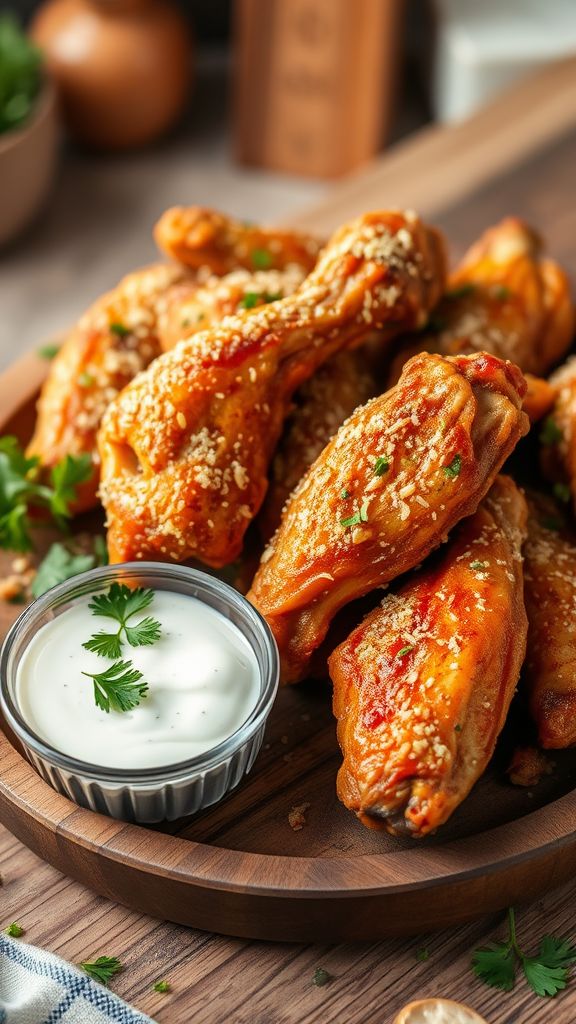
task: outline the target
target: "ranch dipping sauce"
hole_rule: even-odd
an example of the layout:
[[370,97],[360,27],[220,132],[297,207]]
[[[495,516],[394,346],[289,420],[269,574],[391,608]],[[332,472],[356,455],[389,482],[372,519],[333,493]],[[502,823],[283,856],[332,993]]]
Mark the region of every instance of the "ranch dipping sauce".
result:
[[[131,628],[151,616],[160,626],[160,636],[147,646],[130,646],[124,633],[120,657],[101,656],[82,645],[98,632],[115,633],[119,622],[90,611],[91,595],[78,598],[73,605],[42,626],[31,639],[18,664],[14,691],[23,719],[40,738],[64,754],[106,768],[143,769],[167,766],[188,760],[217,746],[242,726],[258,703],[261,684],[260,671],[255,653],[240,629],[214,608],[192,596],[163,589],[154,590],[152,602],[128,619]],[[119,660],[131,663],[131,668],[143,674],[140,683],[149,686],[136,706],[126,711],[104,710],[95,703],[93,679],[82,673],[103,673]]]

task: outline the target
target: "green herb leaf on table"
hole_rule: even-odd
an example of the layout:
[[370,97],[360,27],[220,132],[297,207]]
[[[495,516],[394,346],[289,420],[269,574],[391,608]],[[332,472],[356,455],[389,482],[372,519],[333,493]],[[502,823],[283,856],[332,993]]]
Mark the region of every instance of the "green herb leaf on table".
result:
[[89,554],[73,554],[61,542],[55,542],[50,548],[46,556],[39,567],[31,586],[32,594],[36,598],[58,584],[78,574],[94,568],[96,561],[96,556]]
[[155,982],[153,986],[153,991],[160,993],[169,993],[171,990],[170,983],[164,980],[160,980]]
[[473,955],[472,964],[474,972],[487,985],[506,991],[510,991],[514,988],[516,968],[515,953],[509,943],[492,943],[487,946],[476,950]]
[[132,662],[119,660],[100,673],[81,672],[93,680],[95,704],[108,714],[112,710],[120,712],[126,712],[134,709],[146,695],[148,691],[148,684],[142,681],[143,675],[139,670],[134,668]]
[[121,970],[123,965],[119,959],[115,957],[100,956],[94,961],[89,961],[81,962],[79,965],[90,977],[104,985],[108,985],[111,979]]
[[538,954],[532,957],[527,956],[517,942],[514,909],[510,908],[508,912],[508,925],[509,933],[507,942],[489,945],[475,951],[472,958],[472,966],[476,975],[488,985],[507,991],[511,990],[515,985],[517,965],[521,966],[526,980],[536,995],[543,997],[552,997],[567,986],[570,967],[576,963],[576,948],[568,939],[545,935],[541,941]]
[[312,982],[315,986],[322,987],[329,983],[332,979],[332,975],[327,971],[323,968],[319,967],[315,969],[312,979]]
[[19,924],[13,921],[5,930],[5,934],[11,937],[16,938],[20,938],[24,933],[24,928]]

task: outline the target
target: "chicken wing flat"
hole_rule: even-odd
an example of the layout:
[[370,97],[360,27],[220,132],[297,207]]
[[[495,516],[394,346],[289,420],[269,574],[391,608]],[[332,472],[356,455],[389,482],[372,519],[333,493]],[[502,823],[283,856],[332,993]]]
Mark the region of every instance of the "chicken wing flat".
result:
[[531,713],[537,725],[539,744],[546,748],[565,748],[576,742],[576,539],[564,522],[564,518],[553,501],[540,495],[529,495],[528,538],[525,547],[525,597],[529,623],[527,656],[525,670]]
[[191,268],[209,267],[213,273],[221,276],[240,267],[250,270],[284,269],[294,264],[309,272],[314,267],[322,244],[312,236],[289,230],[266,228],[241,222],[213,210],[194,206],[190,207],[174,207],[166,211],[157,222],[154,232],[155,239],[160,249],[171,258]]
[[544,475],[550,480],[568,488],[571,494],[573,507],[576,512],[576,357],[571,357],[550,378],[550,383],[553,389],[555,401],[549,418],[545,421],[540,435],[541,447],[541,462]]
[[339,799],[367,826],[422,837],[442,825],[467,795],[488,764],[503,726],[519,676],[526,647],[527,624],[523,598],[521,546],[526,534],[527,509],[524,497],[509,477],[498,477],[476,513],[462,524],[438,561],[418,569],[396,594],[390,594],[333,653],[328,662],[334,686],[334,706],[343,758],[337,785]]
[[295,389],[335,352],[379,328],[391,335],[423,321],[444,286],[444,253],[440,237],[411,214],[381,212],[365,215],[340,229],[323,252],[317,266],[294,295],[225,320],[221,325],[191,337],[160,357],[121,393],[106,413],[98,440],[102,463],[102,498],[108,515],[110,560],[116,561],[148,557],[182,561],[192,556],[218,568],[234,560],[240,552],[246,527],[260,508],[267,486],[267,470]]
[[459,266],[450,277],[448,291],[430,319],[432,330],[425,330],[420,337],[410,339],[391,364],[389,384],[395,383],[407,358],[423,350],[449,355],[485,351],[512,361],[523,370],[542,377],[564,355],[571,342],[574,330],[574,312],[568,279],[557,263],[542,256],[542,244],[538,234],[517,218],[507,218],[484,233],[468,252]]
[[299,390],[295,398],[295,407],[286,423],[284,432],[271,466],[270,485],[260,518],[263,536],[270,538],[280,522],[283,507],[300,480],[345,420],[358,406],[362,405],[378,391],[378,383],[363,346],[355,351],[342,351],[325,363]]
[[82,511],[95,505],[99,478],[99,459],[96,447],[96,435],[103,413],[112,399],[137,373],[146,368],[161,351],[157,333],[157,323],[170,288],[191,276],[185,268],[174,265],[157,264],[129,274],[111,291],[100,298],[82,317],[52,362],[38,402],[36,426],[26,454],[39,456],[43,466],[52,466],[67,455],[91,454],[95,470],[90,479],[78,489],[74,511]]
[[159,323],[159,334],[161,346],[164,351],[171,349],[181,340],[218,323],[227,316],[254,309],[293,294],[302,283],[305,275],[301,267],[295,265],[281,271],[272,270],[251,272],[244,269],[234,271],[222,277],[210,276],[205,282],[197,284],[187,282],[172,289],[167,308]]
[[343,605],[388,582],[416,565],[434,549],[462,517],[473,514],[508,455],[528,428],[528,420],[520,407],[526,384],[518,368],[489,355],[449,357],[423,353],[407,362],[397,386],[354,412],[317,459],[290,499],[277,534],[264,554],[248,597],[270,623],[280,649],[283,681],[296,681],[304,677],[310,656],[323,639],[333,616]]

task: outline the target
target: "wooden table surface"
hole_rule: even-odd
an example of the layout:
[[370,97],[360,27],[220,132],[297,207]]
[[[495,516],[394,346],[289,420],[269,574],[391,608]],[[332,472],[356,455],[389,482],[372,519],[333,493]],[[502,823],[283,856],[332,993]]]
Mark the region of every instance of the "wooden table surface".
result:
[[[484,986],[470,972],[470,954],[476,946],[503,935],[502,915],[438,934],[371,944],[328,946],[267,944],[219,937],[152,920],[96,896],[43,863],[0,827],[1,924],[17,920],[26,928],[26,939],[73,961],[104,954],[120,956],[126,968],[113,982],[114,991],[163,1024],[220,1024],[306,1024],[320,1020],[325,1024],[391,1024],[395,1014],[408,1000],[436,993],[468,1002],[492,1024],[571,1024],[576,1020],[576,981],[553,1002],[534,996],[521,979],[508,995]],[[507,213],[522,214],[539,226],[576,281],[576,204],[574,200],[574,168],[576,164],[576,61],[550,67],[462,126],[429,130],[397,148],[366,171],[334,189],[324,204],[298,218],[310,228],[327,231],[338,221],[369,207],[410,204],[447,229],[456,255],[487,225]],[[545,932],[576,935],[576,887],[572,883],[529,907],[518,908],[518,937],[531,951]],[[311,984],[315,967],[327,969],[334,979],[321,989]],[[170,995],[153,993],[153,982],[166,978],[173,987]]]

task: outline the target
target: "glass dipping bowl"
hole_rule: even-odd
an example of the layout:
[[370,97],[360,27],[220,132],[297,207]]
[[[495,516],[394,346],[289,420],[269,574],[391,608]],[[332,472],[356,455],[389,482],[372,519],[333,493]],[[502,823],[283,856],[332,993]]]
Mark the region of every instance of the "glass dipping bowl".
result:
[[[7,634],[0,656],[0,708],[8,725],[23,746],[25,754],[44,780],[60,793],[82,806],[127,821],[151,823],[189,816],[221,800],[236,787],[252,766],[262,744],[266,722],[278,688],[279,662],[277,647],[269,627],[257,610],[229,585],[203,572],[183,566],[151,562],[137,562],[97,568],[67,580],[45,593],[24,610]],[[176,764],[144,769],[118,769],[98,766],[64,754],[39,737],[26,722],[19,708],[16,690],[17,669],[21,658],[32,637],[44,625],[69,608],[78,598],[104,591],[114,582],[175,592],[196,598],[218,611],[238,628],[254,651],[260,672],[260,694],[256,705],[242,725],[225,740],[202,754]]]

